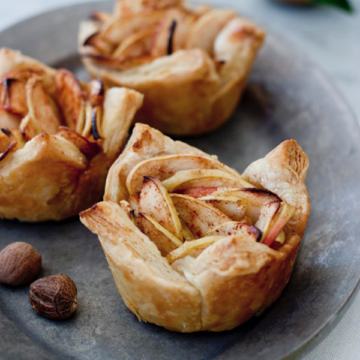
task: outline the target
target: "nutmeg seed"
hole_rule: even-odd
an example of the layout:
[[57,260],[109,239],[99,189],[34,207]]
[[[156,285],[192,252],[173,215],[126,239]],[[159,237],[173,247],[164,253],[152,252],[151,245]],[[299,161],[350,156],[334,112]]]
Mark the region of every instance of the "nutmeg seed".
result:
[[29,300],[36,313],[47,318],[55,320],[61,320],[69,318],[73,315],[77,308],[77,289],[75,283],[67,276],[63,274],[60,274],[39,279],[30,285],[30,289]]
[[0,253],[0,283],[13,286],[19,286],[28,284],[37,276],[41,269],[42,265],[42,257],[31,245],[24,242],[15,242],[4,248]]

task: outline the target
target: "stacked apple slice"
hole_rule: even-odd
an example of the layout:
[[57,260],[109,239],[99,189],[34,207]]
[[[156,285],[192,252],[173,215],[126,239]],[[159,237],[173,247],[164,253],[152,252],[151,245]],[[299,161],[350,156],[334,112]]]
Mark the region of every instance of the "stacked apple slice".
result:
[[271,247],[280,247],[285,241],[284,228],[294,213],[295,208],[282,201],[278,196],[268,190],[256,188],[251,184],[247,182],[235,171],[222,164],[215,159],[199,155],[179,154],[160,156],[144,160],[136,165],[127,176],[126,185],[129,196],[129,201],[121,201],[120,205],[139,229],[155,243],[163,256],[167,256],[170,263],[189,254],[195,257],[204,249],[220,239],[232,235],[237,235],[249,238],[256,242],[260,242]]
[[102,123],[104,119],[103,108],[105,90],[101,80],[94,80],[89,85],[79,82],[73,74],[66,70],[55,71],[53,79],[45,78],[37,68],[26,67],[13,70],[0,79],[0,125],[2,129],[2,138],[6,135],[10,142],[16,142],[18,148],[22,148],[26,142],[43,133],[60,136],[77,146],[84,155],[93,157],[101,150],[97,140],[103,138]]

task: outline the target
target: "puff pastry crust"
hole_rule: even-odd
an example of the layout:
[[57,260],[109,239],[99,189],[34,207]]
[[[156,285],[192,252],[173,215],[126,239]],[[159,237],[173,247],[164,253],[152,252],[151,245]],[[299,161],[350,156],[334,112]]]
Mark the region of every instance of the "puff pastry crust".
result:
[[195,135],[213,131],[224,123],[234,112],[246,84],[248,76],[265,36],[265,32],[249,21],[237,15],[234,11],[225,9],[214,9],[208,6],[190,6],[186,2],[177,0],[149,1],[117,0],[114,14],[94,13],[91,21],[86,21],[81,24],[79,35],[79,50],[86,68],[90,75],[95,78],[100,77],[107,84],[132,88],[145,95],[144,105],[135,117],[138,122],[146,123],[166,133],[174,135]]
[[79,82],[73,74],[65,70],[55,70],[16,51],[4,48],[0,52],[0,218],[15,219],[32,222],[51,220],[60,220],[76,215],[99,200],[103,194],[106,177],[109,168],[124,146],[133,118],[143,101],[143,95],[133,90],[122,88],[107,89],[100,80],[95,80],[88,84]]
[[222,164],[217,158],[179,141],[174,141],[146,125],[137,124],[124,151],[111,167],[107,180],[104,201],[81,213],[81,221],[98,236],[108,261],[117,287],[126,305],[140,320],[153,323],[174,331],[185,332],[230,330],[269,307],[280,295],[289,280],[295,260],[307,223],[310,207],[305,180],[309,163],[306,155],[294,139],[285,141],[263,158],[251,164],[241,176],[234,170]]

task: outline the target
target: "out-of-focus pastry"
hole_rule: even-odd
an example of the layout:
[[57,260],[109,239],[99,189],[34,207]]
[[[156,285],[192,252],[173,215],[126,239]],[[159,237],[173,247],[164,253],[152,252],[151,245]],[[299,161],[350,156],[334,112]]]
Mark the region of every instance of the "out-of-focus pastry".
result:
[[108,170],[123,148],[135,114],[142,104],[143,95],[133,90],[122,88],[109,89],[99,80],[94,80],[88,84],[79,82],[73,74],[66,70],[55,70],[16,51],[4,48],[0,52],[0,218],[15,219],[32,222],[50,220],[60,220],[77,214],[100,199],[103,194],[106,177]]
[[79,38],[79,50],[86,68],[90,75],[95,78],[100,78],[107,84],[132,88],[145,95],[144,105],[136,116],[136,120],[150,125],[166,133],[174,135],[194,135],[213,131],[225,122],[233,114],[247,81],[248,76],[265,35],[264,31],[232,10],[222,9],[214,9],[208,6],[191,6],[184,1],[176,0],[118,0],[113,14],[100,12],[92,15],[91,20],[81,23]]
[[140,320],[153,323],[174,331],[191,332],[204,330],[219,331],[232,329],[269,307],[280,295],[290,278],[298,249],[306,227],[310,206],[305,180],[309,163],[306,155],[294,139],[285,141],[263,158],[252,163],[241,176],[234,170],[219,162],[217,158],[179,141],[174,141],[146,125],[137,124],[124,151],[109,171],[104,201],[81,213],[81,221],[93,232],[98,235],[118,289],[126,305]]

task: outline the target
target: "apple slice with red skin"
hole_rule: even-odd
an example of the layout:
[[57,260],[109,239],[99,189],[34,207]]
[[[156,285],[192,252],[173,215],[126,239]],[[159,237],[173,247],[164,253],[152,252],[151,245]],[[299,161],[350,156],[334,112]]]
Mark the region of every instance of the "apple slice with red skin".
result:
[[224,223],[232,221],[231,219],[214,207],[199,200],[188,196],[179,194],[170,194],[171,198],[180,218],[184,221],[192,233],[197,238],[204,237],[210,230]]
[[245,186],[253,186],[244,180],[238,175],[226,172],[221,170],[214,169],[195,169],[193,170],[184,170],[176,172],[172,177],[167,179],[163,181],[164,186],[168,189],[169,192],[181,192],[187,189],[193,188],[204,187],[226,187],[237,188]]
[[247,205],[245,214],[251,218],[255,220],[259,218],[262,206],[268,203],[276,201],[282,201],[277,195],[265,189],[261,189],[253,187],[251,188],[232,188],[202,187],[197,188],[190,188],[180,192],[192,197],[199,198],[206,196],[221,197],[226,197],[230,196],[239,198],[247,201]]
[[267,235],[263,241],[263,244],[267,245],[270,247],[272,246],[283,229],[293,215],[296,209],[296,208],[284,202],[283,202],[278,212],[275,217],[272,221],[270,229]]
[[206,169],[217,169],[236,175],[235,171],[225,166],[215,159],[210,158],[198,155],[186,154],[168,155],[150,158],[143,161],[136,165],[129,174],[126,181],[127,188],[130,194],[134,194],[141,191],[143,176],[148,176],[156,178],[162,181],[171,177],[179,171],[185,170]]
[[217,227],[210,230],[205,236],[221,236],[242,235],[247,235],[252,238],[255,242],[259,242],[261,239],[261,231],[257,227],[236,221],[225,223]]
[[183,244],[183,242],[171,233],[157,222],[150,216],[146,214],[139,212],[138,217],[138,222],[139,226],[143,233],[149,237],[157,246],[162,255],[162,256],[166,256],[170,252]]
[[212,194],[213,196],[224,195],[229,196],[227,195],[235,196],[248,201],[248,203],[245,214],[254,220],[257,221],[260,215],[261,208],[265,205],[271,202],[277,201],[281,202],[282,200],[275,194],[268,190],[252,187],[250,188],[239,188],[225,189],[227,188],[220,189]]
[[167,261],[171,264],[175,261],[185,257],[185,256],[199,254],[199,252],[210,246],[225,237],[223,236],[209,236],[188,242],[186,242],[175,250],[171,251],[167,256]]
[[281,201],[273,201],[262,206],[259,218],[255,225],[258,228],[262,231],[261,241],[263,241],[267,235],[270,229],[272,222],[280,208]]
[[146,214],[152,218],[168,231],[176,237],[181,240],[183,239],[181,223],[174,205],[173,202],[166,189],[162,184],[160,180],[149,177],[144,177],[143,186],[140,195],[139,212]]

